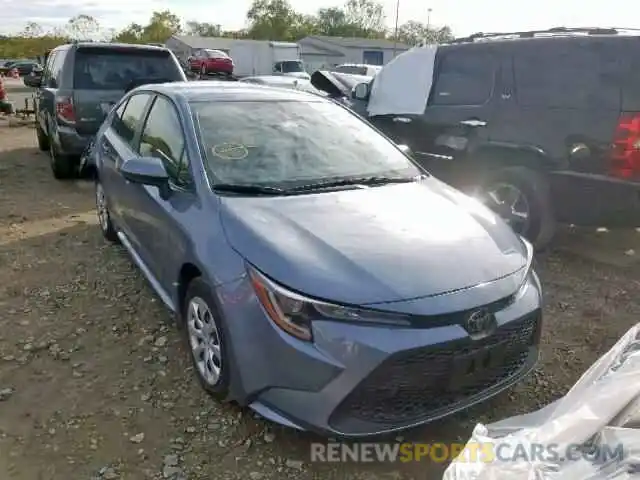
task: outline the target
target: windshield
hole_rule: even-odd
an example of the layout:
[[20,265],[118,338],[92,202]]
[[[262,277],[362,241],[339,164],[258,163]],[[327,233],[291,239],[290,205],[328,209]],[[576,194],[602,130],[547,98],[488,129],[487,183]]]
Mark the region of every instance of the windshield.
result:
[[162,79],[166,81],[179,81],[183,80],[180,68],[167,51],[159,50],[114,50],[102,48],[87,48],[77,50],[74,77],[74,88],[85,90],[125,90],[132,82],[142,79]]
[[200,136],[206,155],[205,164],[212,183],[272,186],[284,188],[330,180],[370,176],[399,176],[414,177],[422,173],[393,144],[348,110],[326,101],[238,101],[234,102],[195,102],[191,104],[199,127]]
[[304,68],[302,62],[298,61],[285,61],[281,62],[282,67],[282,72],[285,73],[289,73],[304,72]]

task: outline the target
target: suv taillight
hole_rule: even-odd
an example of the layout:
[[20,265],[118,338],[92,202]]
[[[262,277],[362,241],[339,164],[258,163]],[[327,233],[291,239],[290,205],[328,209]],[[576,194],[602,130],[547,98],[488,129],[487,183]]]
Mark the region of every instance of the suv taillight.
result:
[[56,100],[56,113],[59,118],[68,123],[72,123],[76,120],[73,102],[71,97],[57,97]]
[[620,118],[614,135],[610,174],[615,177],[628,180],[636,179],[640,179],[640,113],[624,113]]

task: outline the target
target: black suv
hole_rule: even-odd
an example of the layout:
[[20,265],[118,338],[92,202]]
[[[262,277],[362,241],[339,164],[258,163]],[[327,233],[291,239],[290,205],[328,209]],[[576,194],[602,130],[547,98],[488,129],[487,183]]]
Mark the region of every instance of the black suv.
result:
[[88,42],[62,45],[47,53],[44,71],[24,78],[25,85],[36,87],[36,130],[39,149],[50,152],[52,170],[55,177],[61,179],[76,176],[81,155],[90,142],[114,104],[131,88],[146,83],[158,83],[174,81],[187,81],[186,77],[173,53],[166,48],[155,46]]
[[[416,160],[436,176],[464,191],[477,193],[520,233],[539,247],[547,245],[552,238],[556,222],[585,226],[640,227],[640,37],[613,29],[557,29],[506,34],[477,34],[438,47],[435,58],[433,82],[425,112],[420,115],[382,115],[368,119],[395,141],[410,147]],[[359,85],[354,91],[354,100],[367,100],[370,90]]]

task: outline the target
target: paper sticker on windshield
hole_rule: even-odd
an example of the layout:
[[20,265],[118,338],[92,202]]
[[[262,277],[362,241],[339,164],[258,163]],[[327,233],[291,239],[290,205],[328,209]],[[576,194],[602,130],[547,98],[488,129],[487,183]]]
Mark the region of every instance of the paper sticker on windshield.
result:
[[212,150],[213,155],[226,160],[238,160],[246,158],[248,156],[249,152],[246,146],[239,144],[226,143],[222,143],[214,146]]

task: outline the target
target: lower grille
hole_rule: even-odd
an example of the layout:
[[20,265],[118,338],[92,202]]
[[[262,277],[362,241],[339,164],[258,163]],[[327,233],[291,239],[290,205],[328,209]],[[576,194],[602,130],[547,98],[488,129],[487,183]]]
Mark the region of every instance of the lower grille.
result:
[[375,370],[347,396],[331,416],[330,423],[336,430],[345,432],[346,424],[355,419],[369,423],[398,427],[435,418],[473,403],[511,379],[536,360],[541,315],[539,311],[517,320],[505,324],[492,335],[479,341],[463,340],[401,353],[391,357]]

